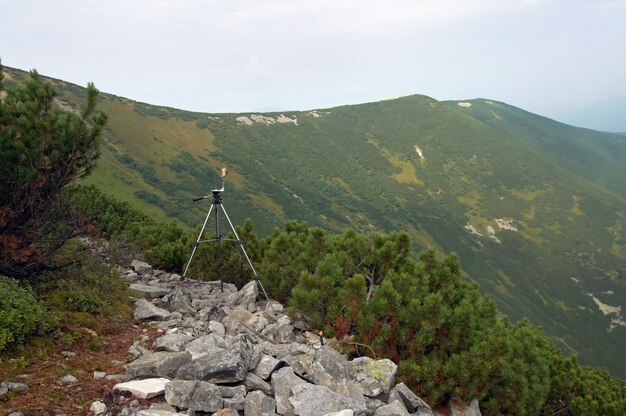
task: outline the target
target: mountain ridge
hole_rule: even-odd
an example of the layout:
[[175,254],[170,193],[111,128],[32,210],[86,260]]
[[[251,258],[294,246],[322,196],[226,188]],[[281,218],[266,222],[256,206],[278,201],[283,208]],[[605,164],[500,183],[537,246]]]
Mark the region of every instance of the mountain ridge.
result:
[[[505,122],[488,122],[485,102],[464,107],[418,95],[377,102],[305,111],[285,111],[274,113],[193,113],[171,108],[159,107],[105,94],[100,104],[111,117],[103,142],[101,164],[87,181],[145,210],[151,215],[174,218],[194,227],[205,215],[207,206],[190,203],[190,197],[205,193],[218,183],[217,168],[226,163],[231,170],[223,203],[236,224],[251,216],[257,228],[265,234],[288,219],[299,219],[335,231],[350,227],[360,230],[406,230],[420,249],[433,245],[443,252],[457,251],[468,276],[481,284],[481,291],[495,297],[500,309],[516,320],[524,316],[545,327],[564,350],[579,353],[582,361],[608,368],[616,374],[626,374],[619,352],[626,347],[625,328],[618,323],[609,333],[605,332],[622,318],[621,311],[605,314],[598,303],[616,308],[626,303],[624,284],[626,253],[624,233],[626,205],[624,198],[602,184],[619,185],[620,159],[606,158],[606,146],[592,152],[591,163],[606,161],[611,168],[607,177],[597,177],[598,170],[574,159],[561,163],[558,145],[536,145],[541,129],[534,117],[523,118],[534,134],[520,134],[519,113],[509,109],[511,120],[500,115]],[[80,98],[80,87],[59,83],[60,100],[76,109]],[[565,133],[550,125],[553,140],[564,140]],[[578,156],[583,148],[580,137],[571,140]],[[621,158],[623,143],[607,141],[619,151],[613,153]],[[280,113],[291,121],[276,121]]]

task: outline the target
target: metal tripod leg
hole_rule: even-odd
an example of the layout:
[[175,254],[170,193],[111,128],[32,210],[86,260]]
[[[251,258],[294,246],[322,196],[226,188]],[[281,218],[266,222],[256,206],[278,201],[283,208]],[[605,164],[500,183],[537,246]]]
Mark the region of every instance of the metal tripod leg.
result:
[[213,209],[214,205],[211,205],[211,208],[210,208],[206,217],[203,225],[193,249],[192,253],[189,259],[183,274],[182,278],[184,279],[192,260],[195,253],[197,249],[200,244],[201,239],[207,224],[208,220]]
[[269,298],[252,263],[243,245],[243,243],[239,237],[225,209],[223,205],[224,204],[220,204],[222,210],[230,226],[230,227],[234,234],[238,244],[248,263],[250,267],[257,282],[261,288],[265,297],[269,302]]

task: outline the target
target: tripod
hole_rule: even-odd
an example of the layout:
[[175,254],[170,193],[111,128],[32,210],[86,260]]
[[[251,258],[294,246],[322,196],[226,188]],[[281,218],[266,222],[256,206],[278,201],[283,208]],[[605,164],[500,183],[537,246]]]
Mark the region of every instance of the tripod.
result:
[[[215,189],[211,191],[212,195],[212,203],[196,242],[182,277],[184,279],[196,251],[200,244],[208,242],[217,242],[217,256],[219,264],[220,284],[220,288],[223,293],[223,265],[221,257],[221,241],[228,241],[236,242],[239,246],[252,271],[255,279],[262,290],[265,297],[269,302],[269,298],[251,261],[244,247],[243,242],[239,237],[221,201],[221,194],[224,190],[224,180],[222,176],[222,185],[221,189]],[[214,208],[215,210],[215,221],[216,237],[212,239],[204,240],[202,238],[210,216]],[[236,239],[222,238],[220,223],[220,209],[227,220],[231,230]],[[211,195],[207,195],[192,199],[194,202],[209,198]]]

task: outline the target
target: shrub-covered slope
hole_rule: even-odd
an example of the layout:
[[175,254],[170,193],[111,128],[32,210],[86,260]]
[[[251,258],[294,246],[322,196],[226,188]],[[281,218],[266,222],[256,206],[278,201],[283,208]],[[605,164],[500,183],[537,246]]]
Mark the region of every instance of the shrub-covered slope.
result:
[[[264,114],[202,114],[154,106],[106,95],[100,105],[110,115],[98,168],[88,182],[145,210],[150,216],[174,218],[192,226],[202,222],[211,200],[193,204],[190,199],[219,185],[217,169],[224,164],[230,168],[223,203],[235,224],[250,216],[261,233],[266,234],[289,219],[299,219],[334,231],[350,227],[360,230],[406,231],[418,249],[433,246],[445,252],[456,251],[468,276],[479,283],[481,291],[493,295],[500,309],[516,321],[524,316],[545,329],[565,351],[579,353],[583,362],[605,367],[615,374],[626,374],[622,353],[626,348],[626,334],[620,306],[626,304],[625,282],[626,249],[624,236],[626,203],[619,191],[619,158],[622,142],[611,142],[613,159],[599,146],[581,136],[576,140],[593,149],[595,164],[604,160],[609,169],[600,181],[572,163],[565,167],[518,132],[526,122],[521,111],[507,123],[518,128],[500,129],[465,113],[467,109],[448,106],[422,95],[393,100],[314,111]],[[58,81],[61,103],[71,109],[83,93],[79,87]],[[9,72],[14,79],[21,76],[20,72]]]

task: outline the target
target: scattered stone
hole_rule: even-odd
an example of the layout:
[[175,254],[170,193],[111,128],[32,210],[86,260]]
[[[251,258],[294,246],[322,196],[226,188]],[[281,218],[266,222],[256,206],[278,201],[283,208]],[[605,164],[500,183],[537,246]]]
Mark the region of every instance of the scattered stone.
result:
[[227,408],[225,408],[211,415],[212,416],[239,416],[239,411],[238,413],[237,409]]
[[145,262],[136,259],[131,262],[131,266],[135,271],[136,272],[140,274],[148,270],[152,269],[151,265]]
[[134,314],[134,320],[140,320],[151,319],[164,321],[170,317],[171,313],[164,309],[158,307],[154,305],[145,299],[142,298],[135,303],[136,308]]
[[392,403],[380,407],[374,412],[374,416],[410,416],[410,414],[404,406],[397,400]]
[[99,415],[103,413],[107,410],[107,407],[104,403],[100,401],[94,401],[90,407],[90,411],[94,413],[95,415]]
[[200,357],[195,360],[180,367],[176,374],[176,378],[187,380],[197,380],[208,381],[214,383],[232,383],[244,380],[248,370],[247,362],[239,351],[230,350],[214,349],[211,354]]
[[230,398],[234,397],[238,395],[245,396],[247,391],[246,386],[242,385],[232,386],[224,386],[220,385],[218,387],[220,391],[220,394],[222,398]]
[[168,404],[181,408],[207,412],[215,412],[223,408],[223,400],[220,395],[219,388],[215,384],[198,381],[194,381],[174,380],[166,385],[165,392],[165,398]]
[[[277,401],[271,397],[270,397],[259,391],[254,391],[245,396],[244,413],[245,416],[259,416],[262,414],[272,414],[277,411]],[[278,411],[279,414],[287,415],[288,413]]]
[[225,408],[229,408],[237,410],[244,410],[245,403],[245,399],[243,395],[237,395],[232,397],[223,399],[223,407]]
[[395,380],[395,376],[397,371],[397,365],[388,359],[374,360],[368,357],[362,357],[352,360],[352,367],[358,384],[363,390],[364,396],[386,399],[389,392]]
[[293,407],[289,400],[292,395],[292,388],[299,385],[308,385],[310,384],[296,375],[291,367],[284,367],[273,373],[271,377],[271,384],[274,390],[276,405],[276,412],[282,415],[293,414]]
[[365,415],[367,411],[365,403],[357,401],[353,399],[339,394],[324,386],[310,385],[297,385],[292,388],[293,396],[289,400],[293,407],[295,415],[306,416],[322,416],[332,412],[337,412],[346,409],[352,409],[355,415]]
[[75,352],[67,351],[63,351],[62,350],[61,355],[67,358],[71,358],[76,356],[76,354]]
[[178,370],[183,366],[191,361],[191,355],[188,351],[180,352],[167,352],[164,351],[146,354],[133,361],[125,366],[127,373],[131,378],[142,377],[159,377],[173,378]]
[[126,391],[131,393],[133,396],[144,399],[148,399],[159,396],[165,392],[165,386],[171,381],[166,378],[148,378],[150,379],[137,380],[116,384],[113,390],[120,392]]
[[78,380],[75,376],[68,374],[61,378],[61,381],[67,383],[74,383],[78,382]]
[[158,338],[155,343],[157,351],[179,352],[183,350],[186,344],[193,340],[194,338],[193,336],[182,333],[172,333]]
[[391,404],[391,397],[392,393],[397,394],[401,401],[407,409],[409,413],[413,413],[417,411],[421,411],[422,413],[426,413],[430,412],[432,414],[431,408],[420,398],[416,395],[403,383],[399,383],[394,387],[390,393],[390,397],[389,401]]
[[208,324],[208,329],[212,332],[221,337],[224,337],[226,332],[224,326],[221,322],[213,320],[210,320]]
[[11,391],[16,392],[23,392],[28,390],[29,386],[28,385],[24,383],[6,382],[2,382],[0,385],[0,397],[6,395],[7,393]]
[[327,413],[325,416],[353,416],[354,414],[354,412],[350,409],[344,409],[344,410],[336,412]]
[[159,298],[170,293],[170,289],[165,288],[157,286],[148,285],[141,283],[135,283],[130,285],[130,289],[136,294],[140,297],[148,299],[153,298]]
[[207,355],[214,350],[219,349],[226,349],[225,339],[214,333],[212,333],[208,335],[201,336],[186,344],[185,349],[187,351],[192,355],[192,359],[195,360],[199,358]]
[[274,392],[272,386],[257,375],[253,373],[248,373],[244,379],[244,383],[245,387],[249,390],[258,390],[270,396],[272,396]]
[[254,370],[254,373],[264,380],[267,380],[275,370],[277,370],[281,365],[281,361],[269,355],[263,354]]
[[95,371],[93,373],[93,378],[96,380],[104,379],[107,374],[105,373],[107,372]]
[[25,415],[21,412],[13,412],[8,415],[9,416],[23,416]]

